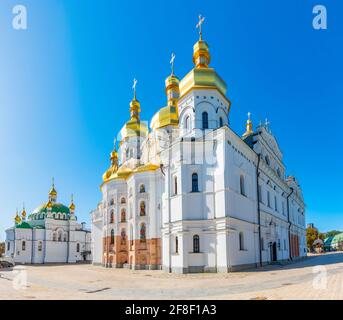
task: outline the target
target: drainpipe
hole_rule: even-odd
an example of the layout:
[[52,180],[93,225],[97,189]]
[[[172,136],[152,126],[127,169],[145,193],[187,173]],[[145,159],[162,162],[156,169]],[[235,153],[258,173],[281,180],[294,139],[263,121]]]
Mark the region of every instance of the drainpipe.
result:
[[294,190],[291,186],[291,191],[289,195],[287,197],[287,204],[288,220],[289,228],[288,232],[289,240],[289,257],[292,262],[293,258],[292,260],[291,248],[291,228],[292,224],[290,220],[290,212],[289,199],[292,194],[293,194]]
[[256,179],[257,197],[257,207],[258,221],[258,225],[259,243],[259,257],[260,267],[264,266],[263,265],[262,258],[261,236],[261,221],[260,202],[259,181],[259,168],[261,156],[261,154],[258,154],[258,160],[256,168]]

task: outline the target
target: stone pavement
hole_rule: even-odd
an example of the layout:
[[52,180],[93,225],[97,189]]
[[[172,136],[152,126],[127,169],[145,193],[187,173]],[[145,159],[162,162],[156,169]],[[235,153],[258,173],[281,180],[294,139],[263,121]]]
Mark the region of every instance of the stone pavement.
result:
[[183,299],[187,300],[202,299],[255,299],[259,300],[270,299],[343,299],[343,253],[330,253],[317,256],[311,256],[307,260],[284,266],[268,266],[262,269],[254,269],[250,271],[226,274],[205,274],[173,275],[158,271],[133,271],[125,269],[107,269],[90,265],[34,266],[18,266],[22,270],[0,271],[0,299]]

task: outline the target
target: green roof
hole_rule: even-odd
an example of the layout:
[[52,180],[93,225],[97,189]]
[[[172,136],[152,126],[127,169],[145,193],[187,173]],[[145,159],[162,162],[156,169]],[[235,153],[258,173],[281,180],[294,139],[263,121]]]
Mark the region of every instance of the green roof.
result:
[[343,233],[339,234],[333,237],[328,237],[330,238],[325,239],[324,244],[325,242],[325,246],[329,246],[340,243],[341,242],[343,242]]
[[26,222],[22,222],[22,223],[16,226],[16,228],[21,229],[32,229],[32,227]]
[[[54,213],[61,213],[70,214],[70,211],[68,207],[62,204],[58,203],[53,203],[52,205],[51,212]],[[34,210],[32,213],[33,214],[47,213],[47,204],[44,204]]]

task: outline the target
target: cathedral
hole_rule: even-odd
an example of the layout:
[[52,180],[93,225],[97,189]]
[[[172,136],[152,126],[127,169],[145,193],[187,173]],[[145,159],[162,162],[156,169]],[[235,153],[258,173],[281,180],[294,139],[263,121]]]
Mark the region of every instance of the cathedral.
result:
[[92,228],[92,250],[93,264],[116,268],[145,269],[160,269],[174,273],[227,272],[262,266],[267,264],[291,262],[306,256],[305,223],[305,206],[300,185],[295,177],[286,175],[282,153],[267,121],[254,128],[250,113],[247,120],[245,132],[241,136],[230,128],[230,113],[231,105],[227,92],[227,85],[214,68],[210,67],[211,57],[209,47],[202,34],[202,18],[198,25],[200,37],[194,46],[193,60],[194,66],[180,81],[174,71],[174,54],[171,61],[172,71],[165,81],[167,104],[154,115],[149,125],[140,118],[141,106],[137,98],[135,79],[133,99],[130,103],[130,118],[121,129],[119,143],[115,145],[110,157],[111,165],[104,174],[101,188],[102,198],[96,209],[91,212]]
[[79,224],[75,215],[75,205],[72,199],[69,207],[57,202],[57,192],[53,183],[48,196],[48,201],[44,203],[27,216],[25,208],[24,207],[20,217],[17,211],[14,221],[15,225],[6,231],[5,256],[13,258],[14,262],[18,264],[74,263],[81,261],[91,261],[91,236],[90,231],[86,230],[84,223]]

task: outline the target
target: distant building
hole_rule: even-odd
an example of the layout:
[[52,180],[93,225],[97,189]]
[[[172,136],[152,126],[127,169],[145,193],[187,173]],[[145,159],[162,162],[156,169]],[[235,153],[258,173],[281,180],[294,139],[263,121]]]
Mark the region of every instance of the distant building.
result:
[[330,237],[329,237],[324,240],[324,250],[327,251],[343,251],[343,233]]
[[69,207],[57,202],[57,192],[53,185],[49,193],[49,200],[36,209],[29,216],[26,222],[26,212],[24,208],[20,217],[17,211],[15,218],[15,225],[6,231],[5,256],[13,258],[16,263],[31,264],[58,263],[75,263],[79,261],[84,261],[91,260],[91,236],[90,231],[86,230],[84,224],[79,224],[75,215],[75,205],[72,200]]

